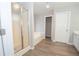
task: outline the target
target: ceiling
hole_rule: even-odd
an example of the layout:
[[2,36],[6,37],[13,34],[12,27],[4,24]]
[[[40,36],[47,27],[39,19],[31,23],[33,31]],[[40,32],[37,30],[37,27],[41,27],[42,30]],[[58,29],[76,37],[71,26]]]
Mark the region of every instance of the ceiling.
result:
[[50,6],[50,8],[46,8],[47,3],[45,2],[34,2],[34,14],[37,15],[49,14],[53,13],[53,9],[55,11],[60,11],[70,9],[72,9],[70,8],[76,4],[79,4],[75,2],[76,3],[72,2],[48,2],[48,3]]

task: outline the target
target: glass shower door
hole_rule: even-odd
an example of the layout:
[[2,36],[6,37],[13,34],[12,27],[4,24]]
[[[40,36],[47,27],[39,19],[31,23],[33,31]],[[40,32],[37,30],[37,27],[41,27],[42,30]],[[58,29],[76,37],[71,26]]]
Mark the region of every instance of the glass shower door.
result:
[[29,43],[27,42],[29,42],[28,39],[28,10],[27,10],[24,8],[22,8],[21,11],[21,30],[22,34],[23,38],[22,36],[23,44],[23,48],[26,48],[27,47]]
[[14,49],[15,53],[25,48],[29,45],[28,40],[28,11],[26,9],[19,5],[19,8],[16,9],[16,7],[15,9],[13,5],[16,3],[12,3],[12,16],[13,22],[12,20],[13,26],[13,35],[14,45]]
[[15,53],[21,50],[22,50],[22,46],[21,33],[20,25],[21,15],[21,8],[18,9],[14,8],[14,4],[12,4],[12,19],[13,31],[13,35],[14,47],[14,51]]

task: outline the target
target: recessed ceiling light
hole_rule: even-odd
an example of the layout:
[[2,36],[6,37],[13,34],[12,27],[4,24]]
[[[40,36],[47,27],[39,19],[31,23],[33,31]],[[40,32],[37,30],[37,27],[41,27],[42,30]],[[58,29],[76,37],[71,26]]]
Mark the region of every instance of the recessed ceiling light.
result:
[[17,10],[21,7],[16,3],[14,5],[13,3],[13,7],[16,11]]
[[46,4],[46,8],[50,8],[50,6],[47,2]]
[[50,8],[50,7],[47,3],[46,8]]

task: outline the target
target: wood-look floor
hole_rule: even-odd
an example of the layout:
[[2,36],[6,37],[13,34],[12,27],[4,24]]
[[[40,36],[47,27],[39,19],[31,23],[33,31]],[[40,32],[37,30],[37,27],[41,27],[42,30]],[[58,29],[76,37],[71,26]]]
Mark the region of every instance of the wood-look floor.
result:
[[22,56],[79,56],[79,54],[77,50],[72,46],[64,43],[56,42],[51,42],[51,40],[49,39],[45,39],[39,43],[35,48],[35,49],[29,51]]

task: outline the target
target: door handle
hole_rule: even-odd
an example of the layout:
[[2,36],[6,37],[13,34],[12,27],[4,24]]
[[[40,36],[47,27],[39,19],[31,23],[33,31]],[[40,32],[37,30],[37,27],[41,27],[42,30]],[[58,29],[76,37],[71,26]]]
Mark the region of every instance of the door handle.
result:
[[6,34],[5,31],[5,29],[0,29],[0,35],[2,36]]

